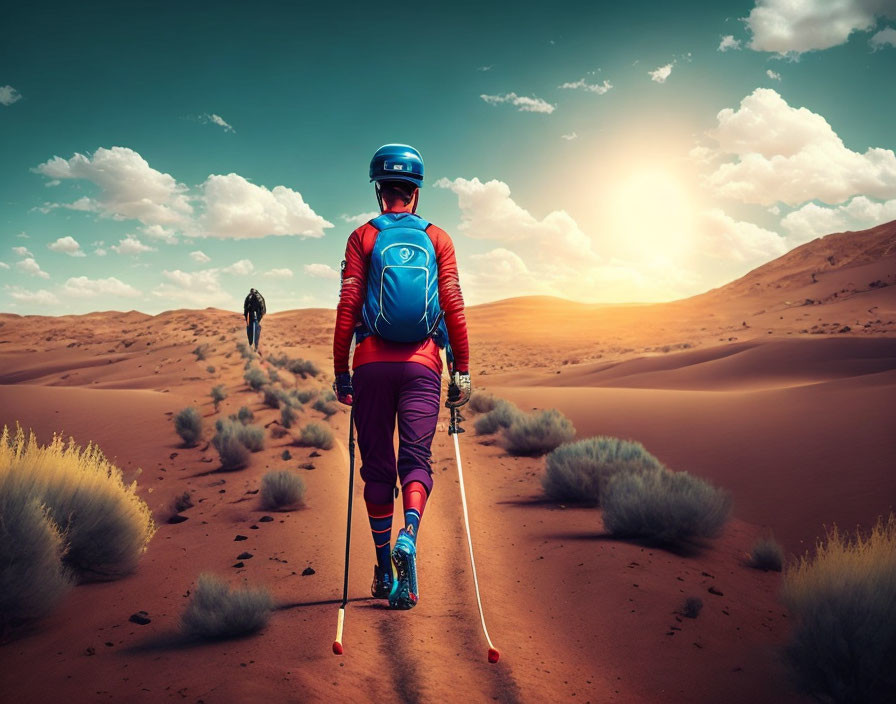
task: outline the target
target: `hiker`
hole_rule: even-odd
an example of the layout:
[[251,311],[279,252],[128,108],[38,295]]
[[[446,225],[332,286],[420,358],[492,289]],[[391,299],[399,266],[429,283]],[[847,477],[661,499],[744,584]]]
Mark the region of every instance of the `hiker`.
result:
[[[418,602],[416,546],[422,515],[432,488],[431,449],[439,412],[442,366],[440,350],[445,347],[451,373],[447,406],[456,408],[468,402],[471,390],[466,323],[453,243],[447,233],[416,215],[424,166],[420,152],[406,145],[392,144],[379,148],[370,163],[369,177],[374,184],[381,214],[355,230],[349,237],[342,267],[342,282],[333,342],[335,382],[334,389],[340,402],[352,406],[362,464],[365,500],[376,552],[372,596],[389,599],[391,608],[410,609]],[[397,497],[396,478],[400,479],[405,523],[391,549],[393,506]],[[349,353],[354,336],[353,377],[349,371]],[[399,440],[397,460],[393,440],[397,421]]]
[[255,288],[250,288],[249,293],[245,299],[244,304],[244,316],[246,320],[248,341],[250,346],[257,352],[261,331],[261,320],[266,313],[266,305],[263,296]]

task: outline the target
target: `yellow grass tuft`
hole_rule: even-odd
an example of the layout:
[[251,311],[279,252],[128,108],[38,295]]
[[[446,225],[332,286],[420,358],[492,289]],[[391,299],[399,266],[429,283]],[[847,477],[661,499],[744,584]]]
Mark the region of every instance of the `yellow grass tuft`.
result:
[[45,508],[48,516],[58,528],[66,545],[63,561],[81,581],[112,579],[132,573],[156,529],[149,506],[136,494],[136,481],[126,486],[119,468],[107,460],[98,447],[92,444],[83,449],[71,439],[66,442],[57,434],[47,446],[39,445],[33,432],[27,435],[18,424],[15,433],[4,427],[0,443],[0,488],[23,501],[35,501]]
[[896,673],[891,666],[896,652],[896,516],[891,512],[886,520],[880,519],[868,535],[845,536],[835,525],[817,545],[814,558],[806,555],[786,569],[782,590],[782,599],[795,618],[796,624],[788,652],[790,661],[805,689],[814,694],[838,702],[873,702],[896,701]]

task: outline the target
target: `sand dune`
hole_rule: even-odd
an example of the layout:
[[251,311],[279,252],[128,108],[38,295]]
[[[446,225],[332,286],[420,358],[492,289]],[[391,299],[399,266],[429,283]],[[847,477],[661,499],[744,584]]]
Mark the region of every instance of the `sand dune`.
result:
[[[345,658],[329,654],[341,586],[348,418],[344,410],[328,421],[311,409],[302,417],[330,423],[340,443],[320,456],[272,438],[245,471],[222,473],[207,442],[185,450],[172,430],[172,413],[196,404],[207,425],[247,404],[263,425],[278,417],[242,381],[243,361],[235,350],[244,330],[239,312],[178,310],[155,316],[111,312],[56,318],[0,314],[0,423],[23,422],[45,440],[57,430],[97,444],[135,479],[161,526],[136,574],[122,581],[77,587],[52,616],[2,645],[0,688],[12,702],[43,702],[65,693],[66,701],[307,701],[352,699],[434,701],[450,697],[469,701],[754,702],[805,701],[792,691],[779,654],[789,626],[776,597],[780,576],[747,569],[743,559],[757,536],[771,528],[793,553],[809,547],[826,523],[869,525],[896,497],[892,411],[896,379],[896,222],[865,233],[845,233],[814,241],[724,287],[685,301],[653,305],[597,306],[540,297],[503,301],[469,309],[475,383],[528,408],[558,407],[574,421],[580,437],[605,433],[639,440],[671,467],[708,478],[733,493],[736,516],[720,539],[701,551],[683,555],[606,538],[598,511],[545,504],[539,497],[543,460],[514,457],[470,432],[461,437],[484,604],[502,660],[496,667],[486,664],[466,558],[452,448],[443,423],[434,446],[435,489],[421,531],[421,603],[413,612],[397,614],[366,598],[373,558],[358,482]],[[261,637],[199,645],[180,639],[176,622],[200,571],[269,586],[280,608]],[[282,312],[265,318],[263,347],[329,366],[333,310]],[[306,508],[264,522],[255,491],[268,468],[301,470],[308,487]],[[175,496],[190,490],[195,504],[184,523],[169,525]],[[687,596],[700,596],[705,608],[696,621],[676,613]],[[212,385],[223,384],[229,395],[216,415],[208,394]],[[127,621],[136,610],[147,610],[153,621],[144,627]],[[283,372],[284,384],[325,385],[326,380],[302,382]],[[243,549],[255,556],[234,566]],[[192,351],[207,345],[204,361]]]

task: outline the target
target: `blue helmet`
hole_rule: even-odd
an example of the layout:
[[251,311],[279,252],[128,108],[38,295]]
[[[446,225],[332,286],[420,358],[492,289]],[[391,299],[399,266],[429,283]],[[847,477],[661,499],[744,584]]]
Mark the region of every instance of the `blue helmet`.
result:
[[424,166],[422,157],[418,151],[411,146],[400,144],[388,144],[379,148],[374,155],[370,163],[369,175],[371,182],[377,181],[398,180],[409,182],[419,188],[423,185]]

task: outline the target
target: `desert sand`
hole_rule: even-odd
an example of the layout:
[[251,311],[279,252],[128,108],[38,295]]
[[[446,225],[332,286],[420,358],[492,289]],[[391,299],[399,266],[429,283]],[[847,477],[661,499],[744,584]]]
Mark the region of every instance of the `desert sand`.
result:
[[[705,477],[733,493],[734,517],[721,537],[701,549],[679,553],[607,537],[597,510],[545,503],[539,489],[544,459],[512,458],[498,445],[468,432],[460,437],[483,600],[491,634],[503,657],[497,665],[488,665],[468,567],[452,445],[446,432],[438,432],[433,451],[435,489],[424,516],[420,541],[421,603],[411,612],[393,612],[368,597],[373,557],[360,483],[356,482],[351,588],[342,658],[330,653],[342,583],[349,413],[343,410],[329,420],[340,443],[320,456],[271,437],[246,470],[222,473],[207,441],[185,450],[172,429],[172,414],[193,403],[206,418],[206,440],[215,419],[248,404],[263,425],[279,416],[245,385],[236,342],[245,338],[239,312],[178,310],[151,317],[137,312],[58,317],[0,315],[0,422],[33,428],[43,441],[57,431],[98,445],[134,480],[160,526],[136,574],[119,581],[77,586],[48,618],[6,638],[0,649],[0,690],[10,702],[140,702],[370,701],[799,702],[780,657],[789,622],[776,597],[781,575],[747,568],[744,560],[756,537],[772,531],[790,553],[803,553],[830,523],[867,526],[893,506],[896,489],[893,407],[896,376],[896,222],[861,233],[842,233],[809,243],[726,286],[682,302],[604,307],[543,298],[516,298],[469,309],[474,385],[529,408],[557,408],[573,420],[580,438],[603,433],[639,440],[670,467]],[[178,636],[178,618],[201,571],[269,587],[279,607],[261,635],[200,645]],[[261,348],[315,360],[328,384],[333,310],[300,310],[266,316]],[[290,512],[264,512],[254,492],[268,468],[300,470],[308,488],[305,508]],[[194,498],[185,523],[168,524],[174,498],[187,490]],[[701,597],[705,607],[695,620],[677,613],[688,596]],[[229,395],[215,414],[208,392],[223,383]],[[191,351],[202,342],[211,346],[207,361],[197,361]],[[143,609],[152,622],[141,627],[127,618]],[[323,416],[307,408],[301,422]],[[243,550],[254,556],[233,567]]]

